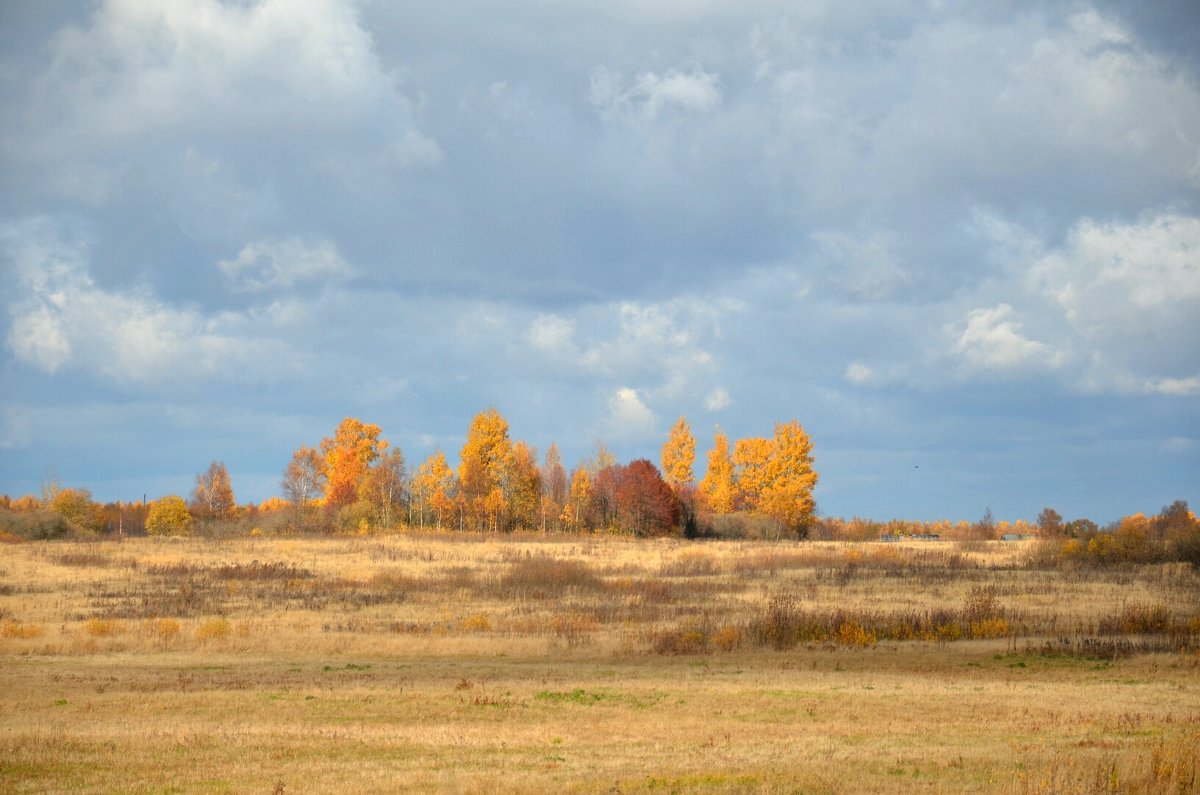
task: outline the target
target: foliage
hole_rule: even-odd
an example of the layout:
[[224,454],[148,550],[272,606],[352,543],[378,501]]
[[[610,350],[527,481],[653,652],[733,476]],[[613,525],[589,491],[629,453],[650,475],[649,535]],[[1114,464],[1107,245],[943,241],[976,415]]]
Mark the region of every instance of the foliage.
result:
[[353,417],[347,417],[338,426],[333,437],[323,439],[320,446],[324,461],[324,472],[326,480],[325,497],[326,505],[334,508],[354,502],[360,496],[359,491],[367,476],[369,467],[388,446],[387,441],[380,439],[381,429],[378,425],[363,422]]
[[474,416],[460,455],[459,479],[461,492],[471,513],[473,529],[499,529],[506,501],[502,485],[511,465],[513,452],[508,423],[493,406]]
[[718,429],[715,433],[714,446],[707,455],[707,471],[699,486],[704,505],[710,511],[716,514],[728,514],[734,509],[734,466],[731,458],[728,437]]
[[638,535],[665,535],[677,528],[680,518],[680,506],[678,498],[654,465],[646,459],[638,459],[625,466],[615,465],[606,468],[597,475],[594,487],[593,501],[599,505],[602,526],[615,526]]
[[295,523],[302,528],[307,522],[312,504],[321,498],[326,481],[325,461],[316,449],[303,445],[294,452],[291,461],[285,469],[284,476],[281,486],[284,496],[292,505]]
[[678,490],[693,481],[693,467],[695,456],[695,440],[685,418],[681,416],[670,432],[668,437],[661,450],[662,477],[673,489]]
[[56,490],[50,501],[50,508],[65,519],[75,528],[85,533],[97,533],[103,530],[104,524],[103,511],[93,502],[90,490],[82,488],[61,488]]
[[456,491],[456,481],[455,474],[446,461],[444,453],[435,450],[418,468],[412,482],[412,498],[416,506],[416,515],[420,526],[424,527],[428,518],[432,519],[438,528],[450,523],[454,507],[453,497]]
[[146,530],[150,535],[167,536],[185,536],[190,534],[193,528],[194,520],[183,498],[176,495],[169,495],[154,502],[151,506],[146,522]]
[[192,511],[198,518],[223,520],[231,518],[236,509],[236,502],[228,472],[223,462],[213,461],[205,472],[197,475],[195,488],[192,497]]

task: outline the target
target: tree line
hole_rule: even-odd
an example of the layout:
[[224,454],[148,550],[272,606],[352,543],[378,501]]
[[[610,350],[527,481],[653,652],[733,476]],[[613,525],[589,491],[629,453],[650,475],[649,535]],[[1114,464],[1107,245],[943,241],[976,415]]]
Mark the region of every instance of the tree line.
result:
[[703,478],[695,479],[696,439],[684,416],[671,427],[656,464],[645,458],[621,464],[601,442],[592,455],[567,471],[553,442],[540,459],[534,447],[511,437],[508,421],[493,407],[473,416],[455,468],[438,449],[410,470],[401,449],[383,437],[381,427],[349,416],[317,444],[297,447],[281,473],[281,496],[239,506],[227,467],[218,460],[197,475],[190,496],[168,495],[152,501],[96,503],[86,488],[64,487],[51,475],[43,484],[41,496],[0,497],[0,534],[28,538],[101,535],[187,535],[199,529],[211,533],[302,532],[366,533],[401,528],[493,533],[524,532],[603,532],[650,536],[792,537],[834,540],[939,539],[963,541],[1037,537],[1049,541],[1041,553],[1046,561],[1070,566],[1188,560],[1200,565],[1200,524],[1182,500],[1153,517],[1133,513],[1103,529],[1085,517],[1067,521],[1053,508],[1045,508],[1035,521],[996,522],[989,509],[980,521],[876,521],[818,516],[812,492],[818,481],[809,437],[797,421],[777,422],[771,436],[730,439],[716,428]]

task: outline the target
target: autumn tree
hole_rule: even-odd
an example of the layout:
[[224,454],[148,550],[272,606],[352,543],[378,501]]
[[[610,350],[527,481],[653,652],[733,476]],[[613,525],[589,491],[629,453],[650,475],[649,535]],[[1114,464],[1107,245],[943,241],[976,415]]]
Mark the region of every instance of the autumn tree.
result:
[[542,490],[541,520],[544,531],[548,522],[559,523],[566,506],[569,486],[566,472],[562,464],[557,444],[551,443],[547,450],[542,469]]
[[[645,459],[638,459],[625,466],[613,466],[603,470],[597,481],[612,479],[610,517],[620,529],[630,531],[639,536],[666,535],[679,525],[681,514],[679,501],[674,491],[653,463]],[[596,491],[604,491],[603,486]]]
[[236,508],[236,503],[229,475],[223,462],[213,461],[205,472],[196,476],[196,485],[192,495],[191,509],[198,518],[207,519],[226,519],[231,518]]
[[695,456],[695,441],[685,417],[681,416],[670,432],[661,452],[662,475],[667,484],[677,491],[694,481],[693,468]]
[[85,488],[62,487],[58,485],[53,491],[48,505],[51,510],[66,520],[77,529],[90,533],[98,533],[104,528],[103,510],[93,500],[91,492]]
[[774,437],[765,469],[765,481],[759,503],[760,511],[775,520],[779,526],[800,533],[815,513],[813,491],[819,477],[813,467],[811,440],[799,423],[794,421],[776,424]]
[[741,438],[735,442],[732,460],[734,467],[734,477],[736,486],[735,507],[756,512],[767,485],[767,467],[772,451],[772,441],[762,437]]
[[501,513],[505,506],[505,497],[502,487],[505,474],[510,465],[513,453],[508,423],[493,406],[474,417],[460,455],[459,481],[462,494],[466,502],[466,509],[474,513],[474,521],[477,527],[488,526],[498,530]]
[[506,497],[507,518],[510,526],[531,529],[536,525],[541,502],[542,484],[541,473],[536,462],[536,452],[522,441],[517,441],[513,446],[511,455],[503,477],[502,489]]
[[585,528],[592,495],[592,479],[586,466],[579,466],[572,473],[568,499],[563,511],[564,520],[572,530],[578,531]]
[[435,450],[418,468],[412,482],[412,496],[417,508],[418,521],[423,528],[427,517],[431,517],[439,529],[448,522],[454,511],[455,475],[446,460],[444,453]]
[[155,501],[151,506],[146,521],[145,528],[148,534],[159,536],[185,536],[190,534],[194,524],[194,520],[188,509],[187,504],[181,496],[170,495]]
[[292,460],[285,469],[284,478],[281,484],[283,495],[292,505],[296,525],[303,526],[306,522],[312,505],[322,498],[326,482],[325,459],[316,448],[301,445],[293,454]]
[[360,500],[365,503],[374,518],[375,524],[381,527],[390,527],[399,521],[399,513],[404,504],[406,483],[406,466],[403,454],[399,447],[391,446],[385,452],[381,453],[369,468],[359,487]]
[[707,472],[699,484],[700,492],[709,511],[718,514],[727,514],[734,509],[734,467],[731,457],[728,437],[718,429],[715,433],[714,446],[707,456]]
[[364,483],[371,465],[387,447],[388,443],[380,438],[381,430],[378,425],[363,422],[353,417],[347,417],[338,426],[333,437],[323,439],[320,446],[324,461],[324,470],[326,479],[325,504],[334,509],[354,502],[359,496],[359,489]]
[[1063,518],[1059,512],[1052,508],[1046,507],[1039,514],[1037,518],[1037,524],[1040,532],[1043,537],[1050,537],[1057,536],[1063,533],[1064,528],[1063,523]]

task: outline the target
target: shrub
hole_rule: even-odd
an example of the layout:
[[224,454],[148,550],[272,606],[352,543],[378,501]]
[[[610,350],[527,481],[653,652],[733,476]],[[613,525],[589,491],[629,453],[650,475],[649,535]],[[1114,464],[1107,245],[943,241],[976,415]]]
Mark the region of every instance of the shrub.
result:
[[212,639],[223,639],[229,637],[232,629],[229,620],[219,617],[206,620],[198,627],[196,636],[198,641],[206,641]]
[[157,500],[151,505],[146,521],[146,532],[151,535],[172,536],[185,536],[190,534],[194,525],[194,521],[182,497],[175,495],[171,495]]
[[115,635],[119,633],[120,629],[116,622],[108,619],[92,618],[85,623],[85,631],[90,635],[94,637],[107,637]]
[[31,639],[41,637],[46,633],[41,625],[25,624],[8,620],[0,624],[0,637],[18,639]]

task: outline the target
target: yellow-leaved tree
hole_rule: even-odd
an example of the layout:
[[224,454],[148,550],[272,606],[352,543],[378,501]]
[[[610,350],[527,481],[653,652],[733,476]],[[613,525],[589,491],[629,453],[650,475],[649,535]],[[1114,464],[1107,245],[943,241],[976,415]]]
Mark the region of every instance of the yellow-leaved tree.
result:
[[709,511],[718,514],[728,514],[734,509],[734,467],[731,457],[728,437],[718,428],[715,432],[714,446],[707,456],[707,470],[704,478],[700,481],[699,488]]
[[734,478],[736,487],[735,508],[743,510],[757,511],[767,483],[767,466],[772,450],[772,440],[761,437],[750,437],[736,440],[734,447],[732,461],[735,468]]
[[507,422],[493,406],[474,417],[468,431],[467,438],[461,451],[459,473],[460,489],[475,529],[487,528],[498,529],[505,504],[502,482],[512,458],[512,445]]
[[145,525],[148,535],[177,536],[185,536],[190,534],[194,524],[194,520],[183,498],[176,495],[169,495],[153,502],[150,506]]
[[412,483],[412,494],[417,506],[418,521],[423,528],[428,516],[439,529],[446,523],[450,522],[454,507],[453,497],[455,493],[455,474],[448,465],[444,453],[436,450],[419,466]]
[[380,439],[381,429],[378,425],[363,422],[353,417],[347,417],[339,425],[333,438],[325,438],[319,446],[324,457],[325,491],[325,504],[333,509],[353,503],[358,499],[360,489],[367,477],[370,466],[388,445],[387,441]]
[[796,420],[784,423],[777,423],[764,473],[764,483],[759,502],[759,510],[776,521],[780,528],[801,533],[814,514],[815,508],[813,490],[819,477],[813,466],[811,439]]
[[531,529],[535,526],[541,503],[541,493],[542,489],[541,474],[536,461],[536,452],[522,441],[518,441],[513,445],[512,452],[503,480],[503,489],[507,498],[508,519],[512,527]]
[[670,432],[661,450],[661,466],[664,480],[677,492],[693,482],[693,467],[695,456],[695,440],[685,418],[681,416]]

